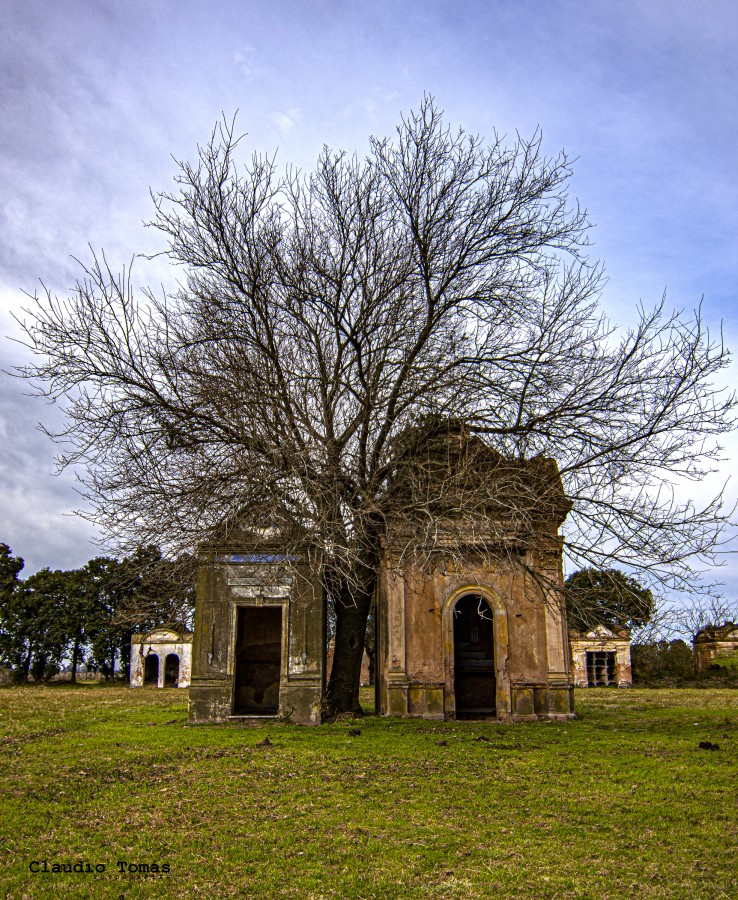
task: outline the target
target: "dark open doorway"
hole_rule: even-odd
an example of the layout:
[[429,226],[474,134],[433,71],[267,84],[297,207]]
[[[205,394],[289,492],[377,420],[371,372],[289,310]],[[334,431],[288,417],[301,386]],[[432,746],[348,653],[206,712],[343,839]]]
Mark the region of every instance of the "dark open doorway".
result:
[[166,656],[165,665],[165,687],[177,687],[178,685],[180,660],[177,654],[170,654]]
[[492,612],[486,601],[480,596],[466,595],[459,600],[454,609],[454,689],[457,718],[471,718],[494,715],[496,711],[496,686],[494,656],[494,637]]
[[150,652],[145,658],[144,669],[144,685],[152,685],[156,686],[158,684],[159,668],[159,656]]
[[281,667],[282,607],[240,607],[238,611],[235,656],[235,683],[233,711],[235,715],[276,715],[279,708],[279,691]]

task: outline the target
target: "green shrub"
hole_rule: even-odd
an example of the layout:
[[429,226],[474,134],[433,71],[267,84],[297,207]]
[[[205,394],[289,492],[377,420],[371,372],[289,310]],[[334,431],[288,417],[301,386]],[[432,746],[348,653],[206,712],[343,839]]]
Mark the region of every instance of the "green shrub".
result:
[[663,641],[631,645],[631,652],[633,675],[633,680],[637,682],[651,681],[663,678],[678,678],[691,677],[694,673],[694,665],[692,648],[683,640]]
[[636,685],[654,687],[738,687],[738,664],[729,660],[717,664],[702,672],[695,672],[692,648],[684,640],[673,640],[631,645],[633,681]]

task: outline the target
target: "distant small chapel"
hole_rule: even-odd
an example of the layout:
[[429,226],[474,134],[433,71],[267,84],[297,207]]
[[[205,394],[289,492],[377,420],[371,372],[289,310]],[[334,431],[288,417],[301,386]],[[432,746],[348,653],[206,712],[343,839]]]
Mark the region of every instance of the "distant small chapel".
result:
[[193,634],[188,631],[181,631],[163,626],[144,634],[134,634],[131,639],[130,672],[130,684],[132,688],[148,686],[162,688],[167,687],[187,688],[190,684],[190,680]]

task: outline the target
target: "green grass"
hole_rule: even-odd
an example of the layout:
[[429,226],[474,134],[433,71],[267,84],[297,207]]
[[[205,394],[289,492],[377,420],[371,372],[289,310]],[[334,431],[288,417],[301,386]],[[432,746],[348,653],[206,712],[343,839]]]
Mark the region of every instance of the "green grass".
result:
[[734,652],[717,657],[712,660],[712,664],[722,668],[734,669],[738,669],[738,651],[734,651]]
[[[228,897],[383,898],[730,898],[738,896],[736,781],[738,754],[738,692],[729,690],[592,690],[577,692],[578,721],[566,724],[439,723],[369,717],[312,728],[278,725],[257,728],[187,726],[185,692],[88,685],[0,689],[2,898],[224,898]],[[31,874],[31,861],[105,864],[102,874]],[[118,862],[170,865],[168,875],[118,874]],[[698,749],[705,739],[720,745],[716,752]],[[257,745],[267,735],[271,746]]]

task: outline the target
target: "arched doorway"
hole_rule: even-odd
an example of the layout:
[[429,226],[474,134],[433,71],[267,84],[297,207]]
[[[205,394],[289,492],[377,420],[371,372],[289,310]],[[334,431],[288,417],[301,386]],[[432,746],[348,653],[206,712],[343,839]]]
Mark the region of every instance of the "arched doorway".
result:
[[170,654],[166,656],[165,665],[165,678],[164,687],[177,687],[179,678],[179,669],[180,661],[178,655],[174,654]]
[[456,602],[453,613],[454,683],[456,718],[471,718],[496,715],[496,687],[494,649],[494,631],[492,610],[486,600],[478,595],[465,595]]
[[156,686],[158,684],[159,668],[159,659],[158,654],[150,653],[145,657],[144,670],[144,685],[152,685]]

